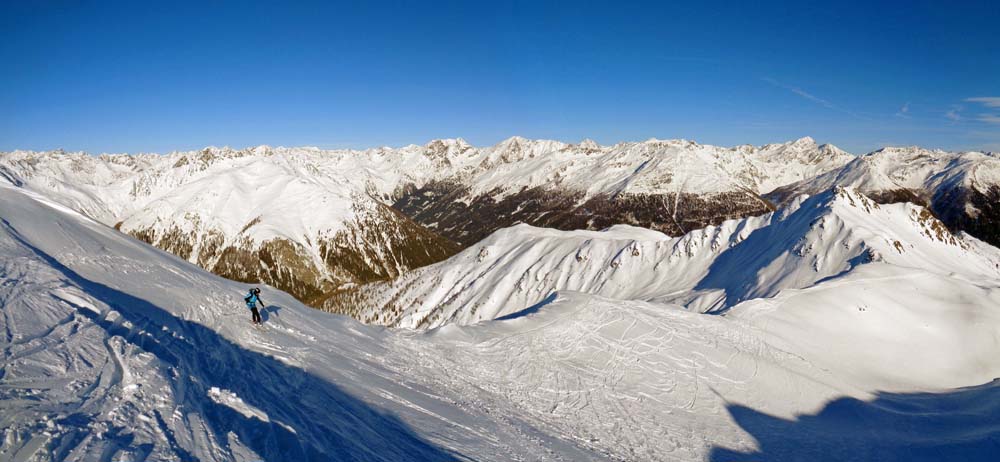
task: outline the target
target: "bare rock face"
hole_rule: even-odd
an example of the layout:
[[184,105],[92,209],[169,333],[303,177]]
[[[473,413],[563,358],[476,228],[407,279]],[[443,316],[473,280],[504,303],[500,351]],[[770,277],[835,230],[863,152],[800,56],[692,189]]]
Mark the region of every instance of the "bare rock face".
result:
[[[450,170],[422,182],[409,182],[395,191],[393,206],[421,224],[467,247],[499,229],[519,223],[559,229],[601,229],[618,224],[641,226],[675,235],[730,219],[763,214],[775,208],[759,195],[780,186],[840,167],[854,157],[830,145],[818,145],[809,137],[782,144],[723,148],[682,140],[658,140],[602,146],[590,140],[572,144],[515,137],[481,150],[454,147]],[[424,148],[438,157],[446,145],[432,143]]]
[[319,304],[332,293],[350,286],[393,278],[408,270],[440,261],[460,250],[458,245],[427,230],[388,206],[377,204],[372,209],[363,211],[336,233],[304,236],[300,239],[276,238],[258,241],[251,237],[253,227],[259,225],[259,220],[252,221],[235,236],[227,238],[222,231],[213,228],[184,232],[176,225],[161,231],[154,227],[130,228],[127,223],[118,225],[119,229],[137,238],[197,264],[223,277],[247,283],[262,282],[281,289],[308,304]]
[[908,202],[924,206],[953,232],[962,231],[1000,248],[1000,159],[988,154],[975,152],[959,153],[912,148],[886,148],[860,157],[840,168],[819,176],[779,187],[765,196],[776,204],[786,203],[801,194],[813,194],[834,186],[855,188],[877,202],[885,204]]
[[564,231],[521,225],[500,229],[485,239],[442,262],[412,271],[390,281],[381,281],[341,292],[327,300],[323,308],[349,314],[364,322],[411,328],[434,328],[453,323],[468,324],[510,316],[547,302],[554,291],[586,292],[619,300],[638,299],[681,304],[691,311],[723,313],[750,299],[773,297],[785,289],[800,289],[858,270],[874,262],[911,269],[918,268],[948,277],[964,273],[993,277],[999,274],[997,251],[963,234],[954,234],[926,208],[908,203],[882,205],[852,188],[836,187],[807,198],[802,196],[774,212],[698,229],[676,237],[643,228],[619,225],[600,231]]
[[[684,140],[651,140],[603,146],[588,139],[577,144],[513,137],[494,146],[474,147],[460,139],[436,140],[425,145],[355,151],[261,146],[247,149],[213,148],[164,155],[100,155],[58,152],[19,152],[0,154],[0,181],[43,192],[54,200],[225,277],[250,283],[263,282],[284,290],[317,307],[361,284],[392,279],[414,268],[438,262],[502,229],[521,223],[563,230],[600,230],[624,223],[676,236],[732,219],[765,214],[803,190],[786,186],[819,179],[856,163],[855,157],[830,145],[818,145],[810,138],[762,146],[717,147]],[[946,220],[986,236],[994,209],[989,190],[941,196],[905,184],[882,189],[858,188],[882,200],[906,200],[930,205],[935,213],[959,199],[970,205]],[[861,167],[878,171],[882,157],[891,165],[930,165],[939,171],[946,167],[939,153],[892,152],[863,161]]]
[[932,211],[950,228],[957,231],[964,231],[977,238],[1000,248],[1000,184],[987,185],[989,186],[942,191],[934,196],[931,205]]
[[465,246],[472,245],[499,229],[520,223],[564,230],[582,229],[599,230],[618,224],[626,224],[648,228],[672,235],[679,235],[691,230],[718,224],[725,220],[763,214],[773,210],[773,206],[765,199],[747,191],[731,191],[702,195],[687,193],[646,193],[598,194],[588,198],[582,192],[539,187],[529,188],[495,199],[496,195],[488,193],[475,196],[472,200],[463,199],[469,195],[468,188],[455,183],[434,182],[419,188],[410,188],[393,206],[419,223]]
[[274,239],[257,245],[245,244],[245,246],[232,245],[221,250],[216,256],[216,263],[208,268],[214,273],[233,280],[251,283],[259,281],[281,289],[291,294],[300,300],[307,301],[315,298],[334,289],[336,282],[324,277],[324,269],[311,264],[308,250],[290,240]]

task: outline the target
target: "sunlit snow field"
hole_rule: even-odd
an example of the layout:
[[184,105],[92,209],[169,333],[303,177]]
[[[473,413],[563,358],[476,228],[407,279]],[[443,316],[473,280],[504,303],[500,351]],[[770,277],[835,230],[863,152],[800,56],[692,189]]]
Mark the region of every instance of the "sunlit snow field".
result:
[[[488,314],[504,319],[418,331],[366,326],[347,318],[318,312],[277,291],[265,289],[264,328],[253,328],[239,298],[247,286],[220,278],[19,188],[4,185],[0,197],[4,355],[2,380],[3,460],[257,460],[671,460],[805,457],[812,460],[868,458],[907,460],[984,457],[995,449],[1000,402],[996,385],[1000,294],[993,248],[935,240],[902,205],[866,211],[864,198],[846,190],[803,203],[828,220],[889,220],[909,248],[895,255],[873,246],[885,256],[806,284],[793,268],[780,276],[803,287],[726,306],[725,315],[706,314],[657,301],[632,301],[560,290],[526,311],[501,306]],[[876,242],[858,226],[842,226],[857,241]],[[825,231],[809,242],[844,244]],[[796,221],[810,237],[812,219]],[[634,281],[656,285],[655,276]]]

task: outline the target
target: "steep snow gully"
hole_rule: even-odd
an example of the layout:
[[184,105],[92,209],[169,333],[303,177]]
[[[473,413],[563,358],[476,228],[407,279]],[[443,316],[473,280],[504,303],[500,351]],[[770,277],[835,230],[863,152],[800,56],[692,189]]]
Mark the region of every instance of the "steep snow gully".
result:
[[[1000,278],[990,267],[1000,261],[997,250],[967,236],[936,235],[934,224],[909,205],[876,210],[854,191],[807,203],[818,215],[799,209],[778,214],[769,233],[786,230],[798,239],[753,278],[738,282],[741,298],[725,302],[725,315],[702,314],[677,303],[699,306],[695,300],[632,287],[600,294],[557,288],[532,307],[497,307],[499,319],[416,330],[382,328],[308,308],[285,293],[264,286],[264,328],[253,328],[239,298],[248,286],[219,277],[15,185],[0,185],[0,345],[4,354],[0,376],[0,460],[9,461],[504,460],[547,461],[786,460],[993,460],[1000,442]],[[844,248],[827,265],[829,275],[805,277],[815,263],[810,244]],[[677,261],[700,261],[703,276],[714,261],[693,254]],[[740,241],[762,249],[747,223]],[[744,285],[767,283],[758,295]],[[713,253],[710,237],[699,250]],[[650,236],[622,228],[617,233]],[[618,298],[630,292],[642,300]],[[684,281],[694,288],[701,277]]]

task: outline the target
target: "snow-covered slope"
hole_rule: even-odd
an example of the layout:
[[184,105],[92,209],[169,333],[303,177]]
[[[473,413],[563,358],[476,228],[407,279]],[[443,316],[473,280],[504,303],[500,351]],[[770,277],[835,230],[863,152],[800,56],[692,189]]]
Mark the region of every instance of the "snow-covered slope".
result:
[[3,423],[0,460],[90,461],[95,460],[201,461],[282,460],[485,460],[498,453],[531,460],[552,452],[577,461],[603,458],[555,432],[535,427],[532,418],[510,408],[500,417],[454,404],[461,398],[448,390],[429,390],[418,381],[435,371],[412,369],[410,356],[398,357],[393,333],[307,308],[284,293],[265,288],[265,329],[253,329],[240,297],[247,287],[221,278],[23,190],[0,186],[0,304],[3,314],[3,368],[0,377],[0,413]]
[[[3,367],[0,376],[0,460],[145,460],[149,461],[340,460],[710,460],[803,458],[811,460],[987,460],[994,454],[1000,408],[997,361],[1000,293],[994,281],[926,272],[887,274],[908,268],[887,264],[864,265],[844,276],[800,291],[784,291],[775,298],[736,304],[726,316],[702,315],[674,305],[609,299],[580,293],[556,293],[545,306],[508,320],[422,331],[392,331],[310,309],[283,293],[265,287],[265,328],[252,329],[239,299],[245,288],[123,235],[22,188],[0,186],[0,296]],[[620,229],[633,238],[658,236],[648,231]],[[899,278],[912,275],[913,290],[900,290]],[[954,391],[945,388],[986,384]]]
[[[759,193],[766,193],[777,187],[841,166],[853,157],[833,146],[816,144],[814,140],[807,137],[791,142],[757,147],[746,145],[731,148],[703,145],[687,140],[651,140],[601,146],[589,140],[577,144],[512,137],[492,147],[476,149],[459,140],[443,140],[431,142],[424,149],[441,151],[458,178],[469,186],[468,200],[490,192],[495,199],[527,189],[552,186],[583,192],[587,198],[598,195],[635,194],[652,194],[670,191],[682,191],[697,195],[732,191],[738,187],[745,187]],[[448,179],[440,176],[434,179]]]
[[116,225],[119,229],[228,278],[244,281],[263,281],[281,288],[309,303],[344,285],[394,277],[409,269],[435,262],[454,253],[458,246],[427,230],[369,196],[326,177],[309,177],[275,167],[274,162],[258,161],[223,171],[180,186],[162,195]]
[[[615,300],[585,294],[560,292],[536,311],[504,321],[487,322],[467,327],[449,325],[425,334],[408,334],[423,363],[440,371],[439,388],[489,389],[520,407],[537,412],[548,422],[568,424],[579,438],[616,449],[611,454],[623,460],[899,460],[991,460],[1000,428],[1000,381],[993,381],[1000,369],[994,358],[1000,344],[999,288],[978,288],[960,301],[944,299],[971,286],[938,278],[921,289],[933,297],[900,295],[899,286],[878,281],[887,274],[863,274],[864,284],[826,290],[797,292],[794,298],[733,308],[741,316],[714,316],[688,312],[675,305]],[[719,421],[731,418],[749,434],[734,439]],[[850,304],[860,299],[875,302],[862,312]],[[947,390],[986,383],[981,389]],[[875,298],[867,299],[866,290],[877,290]]]
[[927,206],[951,228],[965,231],[996,246],[1000,245],[1000,160],[995,156],[978,152],[949,152],[912,147],[900,148],[885,148],[857,158],[840,168],[810,179],[780,187],[767,196],[780,203],[803,193],[813,193],[837,186],[855,188],[882,203],[906,201],[919,203]]
[[449,160],[450,171],[407,189],[394,205],[407,215],[450,238],[469,246],[496,230],[519,222],[561,229],[600,229],[617,224],[632,224],[675,234],[733,218],[760,214],[769,210],[769,204],[758,196],[777,187],[837,168],[854,157],[830,145],[817,145],[810,137],[782,144],[723,148],[682,140],[658,140],[602,146],[590,141],[574,144],[514,137],[489,148],[477,150],[459,142],[433,142],[425,147]]
[[108,155],[95,157],[82,154],[17,152],[0,157],[8,172],[9,181],[43,193],[57,201],[221,275],[241,281],[262,281],[279,287],[307,302],[315,302],[330,292],[348,285],[393,277],[406,270],[438,261],[457,251],[457,245],[430,232],[368,194],[373,176],[361,162],[340,162],[321,172],[323,152],[260,148],[245,150],[209,148],[198,152],[167,155]]
[[366,193],[383,200],[398,199],[407,187],[418,188],[436,182],[463,186],[462,201],[468,203],[488,194],[495,202],[526,189],[549,189],[580,193],[585,200],[600,195],[685,193],[695,195],[709,195],[745,190],[758,194],[841,167],[854,157],[830,145],[818,145],[808,137],[791,142],[757,147],[747,145],[725,148],[681,140],[652,140],[601,146],[589,140],[577,144],[513,137],[491,147],[474,147],[460,139],[434,140],[425,145],[362,150],[328,150],[261,146],[239,150],[211,147],[198,151],[163,154],[108,154],[93,156],[83,153],[18,151],[0,154],[0,165],[5,177],[13,178],[107,224],[144,208],[148,202],[191,182],[219,180],[224,185],[241,184],[244,201],[256,203],[274,176],[289,176],[304,183],[317,182],[340,193]]
[[620,225],[604,231],[558,231],[521,225],[499,231],[480,243],[443,262],[410,272],[391,282],[370,284],[329,300],[335,311],[363,310],[351,313],[366,322],[409,327],[434,327],[450,323],[468,324],[512,314],[544,300],[555,290],[576,290],[619,299],[680,303],[696,311],[720,312],[748,299],[774,296],[784,290],[805,288],[839,276],[867,263],[925,271],[945,277],[964,277],[993,284],[1000,280],[1000,252],[968,236],[955,236],[923,208],[909,204],[879,205],[854,190],[838,188],[806,199],[801,198],[775,213],[725,223],[672,238],[654,231]]
[[408,269],[439,261],[459,249],[445,237],[468,245],[497,229],[519,221],[565,229],[600,228],[617,223],[629,223],[677,232],[730,218],[763,213],[768,205],[757,193],[844,165],[851,156],[829,145],[818,146],[810,139],[761,147],[718,148],[685,141],[651,141],[603,147],[589,141],[576,145],[515,137],[491,147],[475,148],[460,140],[435,140],[426,145],[358,151],[260,147],[246,149],[214,148],[164,155],[89,155],[82,153],[17,151],[0,155],[0,181],[23,185],[87,215],[228,278],[270,283],[316,305],[330,293],[355,284],[394,277]]

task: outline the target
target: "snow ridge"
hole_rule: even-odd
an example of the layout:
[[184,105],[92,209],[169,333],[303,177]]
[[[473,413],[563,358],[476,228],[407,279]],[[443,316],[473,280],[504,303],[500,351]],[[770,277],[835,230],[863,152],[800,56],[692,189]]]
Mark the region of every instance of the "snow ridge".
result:
[[371,284],[331,302],[370,307],[358,317],[364,321],[395,326],[431,328],[451,323],[468,324],[510,315],[544,300],[554,291],[575,290],[618,299],[678,303],[698,312],[721,312],[746,300],[772,297],[787,289],[802,289],[848,273],[860,265],[875,263],[932,272],[943,277],[957,275],[986,280],[1000,276],[996,253],[983,253],[970,235],[954,235],[924,208],[910,204],[879,205],[854,189],[837,188],[809,198],[801,197],[784,209],[763,216],[729,221],[675,238],[640,228],[617,226],[600,232],[541,229],[523,225],[498,231],[484,241],[440,263],[415,270],[391,282]]
[[[392,278],[408,270],[442,260],[459,250],[453,241],[468,245],[504,225],[497,210],[485,210],[478,220],[461,205],[502,201],[535,187],[550,191],[549,198],[567,194],[567,200],[542,207],[533,217],[583,217],[570,210],[590,198],[642,198],[633,205],[607,204],[613,209],[645,218],[640,209],[649,213],[648,225],[659,228],[665,220],[691,228],[728,217],[760,213],[768,206],[756,193],[841,165],[851,156],[831,146],[818,146],[810,139],[761,147],[720,148],[681,140],[660,140],[604,146],[590,141],[578,145],[513,137],[492,147],[477,148],[460,139],[434,140],[422,146],[352,150],[260,146],[244,149],[208,147],[198,151],[132,155],[18,151],[0,154],[0,180],[42,193],[62,204],[230,279],[273,284],[310,303],[318,304],[331,293],[362,283]],[[460,230],[397,202],[417,199],[433,201],[464,222]],[[697,202],[702,196],[717,203],[741,203],[734,210],[726,206],[688,222],[677,211],[678,203],[698,212],[710,209]],[[462,185],[454,197],[419,190],[434,183]],[[602,224],[573,221],[537,224],[566,228],[596,228]],[[668,219],[658,204],[669,202],[675,205]],[[505,220],[534,222],[513,212]],[[617,222],[628,217],[608,216],[600,219]]]
[[857,158],[840,168],[810,179],[778,188],[767,196],[770,200],[780,203],[800,194],[817,192],[837,186],[855,188],[879,202],[913,202],[926,206],[951,229],[967,232],[995,246],[1000,246],[1000,209],[997,205],[1000,200],[1000,159],[985,153],[973,152],[958,153],[924,149],[917,147],[885,148]]
[[[503,319],[461,326],[478,315],[464,308],[447,314],[456,321],[432,330],[385,329],[311,309],[282,292],[265,286],[264,328],[251,327],[240,298],[247,287],[211,274],[183,260],[127,237],[25,187],[0,184],[0,355],[0,415],[4,416],[0,453],[3,460],[193,460],[216,461],[251,460],[701,460],[733,453],[749,458],[866,459],[889,453],[911,460],[990,460],[997,436],[997,350],[1000,320],[1000,251],[966,235],[952,235],[921,207],[907,204],[879,205],[853,189],[836,189],[792,201],[788,207],[765,216],[731,221],[674,238],[648,229],[620,226],[604,231],[560,231],[522,226],[497,232],[491,240],[424,272],[468,283],[455,299],[484,301],[477,311],[508,313]],[[490,299],[489,285],[496,284],[495,296],[527,301],[505,290],[536,291],[562,283],[531,309],[519,311]],[[605,296],[562,290],[573,285]],[[669,293],[671,286],[694,293]]]

